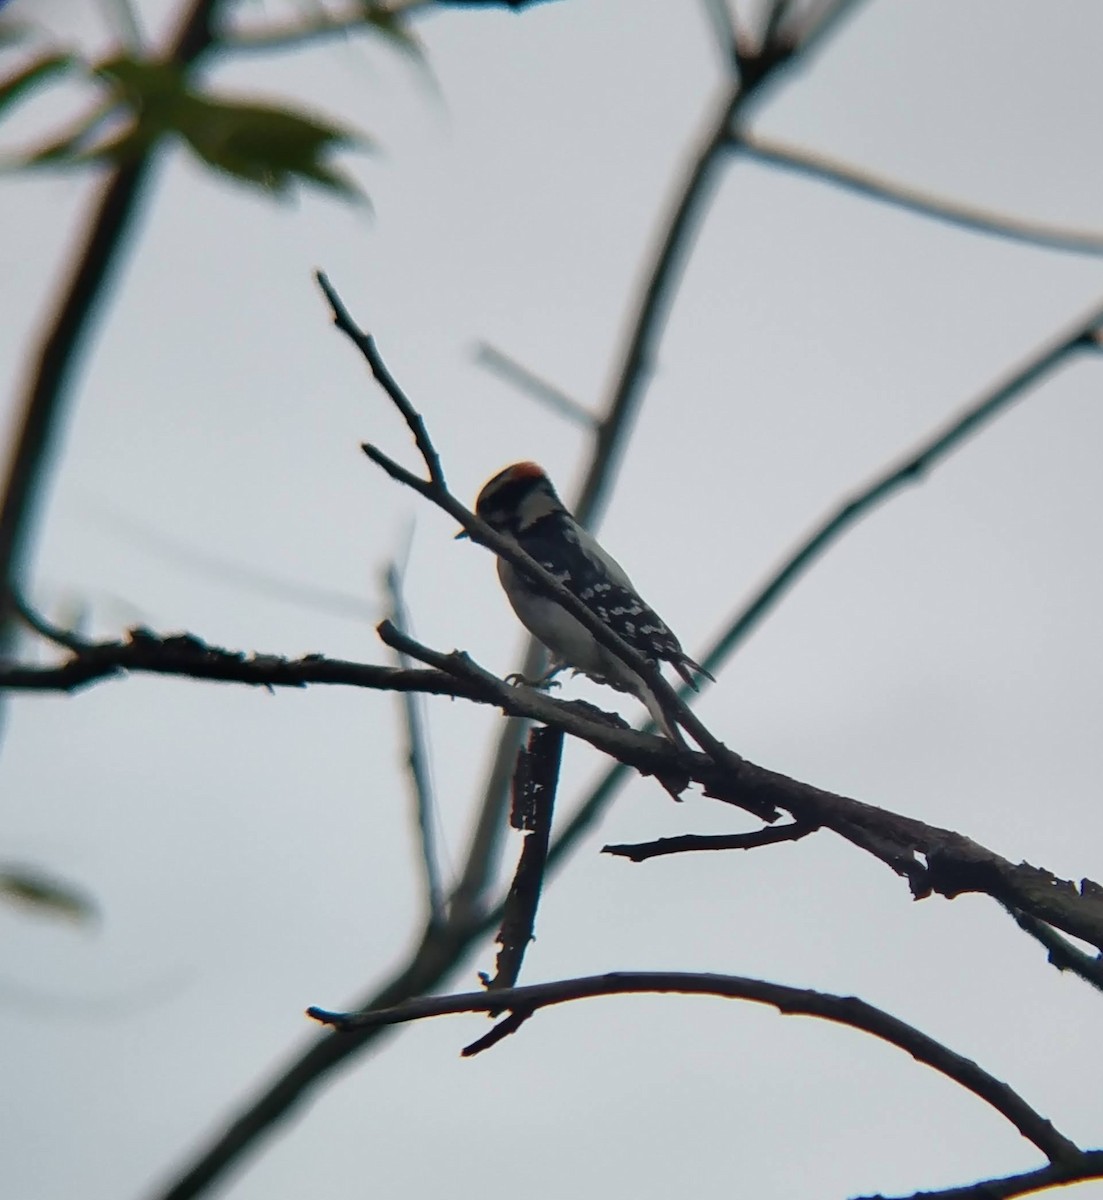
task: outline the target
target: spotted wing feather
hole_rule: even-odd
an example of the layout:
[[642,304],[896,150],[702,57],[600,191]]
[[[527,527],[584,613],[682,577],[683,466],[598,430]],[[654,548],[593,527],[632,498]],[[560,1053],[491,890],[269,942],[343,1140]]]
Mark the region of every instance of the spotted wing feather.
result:
[[[696,688],[692,671],[713,678],[684,652],[678,640],[666,624],[637,594],[629,578],[617,564],[606,556],[604,562],[595,554],[596,544],[585,531],[567,521],[553,529],[553,522],[559,524],[558,517],[547,517],[523,532],[518,539],[524,549],[562,582],[567,589],[587,606],[625,641],[654,664],[668,660],[689,686]],[[569,570],[564,572],[562,562],[555,562],[554,547],[565,539],[579,549],[572,557]]]

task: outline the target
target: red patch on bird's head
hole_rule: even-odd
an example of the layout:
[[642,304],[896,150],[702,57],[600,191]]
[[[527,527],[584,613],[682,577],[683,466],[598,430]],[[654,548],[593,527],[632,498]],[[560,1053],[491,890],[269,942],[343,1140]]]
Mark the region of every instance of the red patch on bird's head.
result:
[[537,463],[530,461],[521,461],[505,469],[502,474],[507,474],[514,479],[531,479],[545,476],[545,472]]

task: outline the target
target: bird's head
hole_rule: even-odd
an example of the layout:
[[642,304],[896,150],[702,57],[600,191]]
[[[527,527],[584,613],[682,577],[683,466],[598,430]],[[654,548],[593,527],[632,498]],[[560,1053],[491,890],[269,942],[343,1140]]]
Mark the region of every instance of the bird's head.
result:
[[476,514],[499,533],[516,536],[549,514],[565,510],[544,470],[534,462],[524,461],[509,466],[490,479],[479,492],[475,508]]

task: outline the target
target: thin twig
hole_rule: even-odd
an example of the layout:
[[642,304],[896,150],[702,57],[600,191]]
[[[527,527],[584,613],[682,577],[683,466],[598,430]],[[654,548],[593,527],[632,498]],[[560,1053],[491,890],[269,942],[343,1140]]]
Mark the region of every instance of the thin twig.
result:
[[739,40],[734,16],[728,0],[702,0],[702,7],[710,27],[720,60],[725,72],[734,76],[738,71],[738,48]]
[[627,858],[634,862],[639,863],[652,858],[689,852],[731,850],[747,850],[768,845],[797,841],[815,832],[818,826],[793,822],[782,825],[772,826],[744,833],[712,835],[689,834],[669,837],[641,843],[606,844],[601,853]]
[[94,516],[131,544],[168,562],[187,569],[193,576],[204,576],[222,585],[251,591],[265,598],[361,623],[376,623],[380,616],[377,604],[370,602],[362,595],[316,585],[297,578],[243,563],[238,555],[217,553],[187,540],[132,515],[101,508]]
[[355,344],[367,362],[376,380],[401,413],[414,437],[418,449],[426,466],[431,483],[442,492],[448,491],[439,456],[428,434],[423,420],[389,370],[379,354],[373,336],[359,329],[323,271],[316,271],[315,277],[333,312],[333,324]]
[[[436,807],[433,792],[431,757],[424,714],[419,694],[412,691],[401,692],[406,736],[406,756],[419,840],[420,857],[424,878],[429,922],[438,923],[444,920],[445,910],[434,826]],[[403,593],[405,562],[392,561],[384,573],[392,624],[401,632],[409,634],[410,624]],[[397,665],[404,670],[412,669],[414,663],[401,649],[394,649]]]
[[1075,229],[1047,222],[1033,220],[956,200],[925,189],[908,185],[817,151],[741,129],[732,134],[732,143],[750,159],[795,172],[925,217],[983,234],[1058,251],[1098,255],[1103,254],[1103,232]]
[[1103,955],[1092,956],[1081,950],[1045,922],[1028,913],[1010,906],[1004,906],[1019,926],[1047,950],[1048,961],[1058,970],[1071,972],[1103,992]]
[[806,1015],[857,1029],[896,1046],[980,1098],[1009,1121],[1052,1162],[1080,1163],[1084,1153],[1007,1085],[967,1059],[907,1023],[855,997],[840,996],[743,977],[706,973],[625,971],[512,988],[491,993],[477,992],[448,996],[415,998],[386,1009],[365,1012],[339,1013],[313,1007],[307,1011],[312,1018],[341,1030],[355,1030],[459,1013],[520,1011],[527,1014],[548,1006],[601,996],[667,993],[705,995],[744,1000],[777,1008],[784,1015]]
[[701,660],[703,665],[715,674],[736,648],[804,571],[846,530],[896,491],[910,484],[918,483],[941,460],[1081,350],[1088,348],[1094,331],[1103,321],[1103,301],[1099,301],[1011,370],[1003,378],[903,456],[846,499],[804,538],[736,615]]
[[[371,20],[373,13],[365,6],[357,6],[351,12],[326,14],[308,18],[219,32],[217,49],[233,53],[250,52],[267,53],[299,48],[321,40],[346,37],[357,32],[380,32]],[[398,18],[414,15],[416,10],[433,8],[433,0],[404,0],[386,6],[380,14]],[[402,31],[406,38],[412,36],[407,29]]]
[[481,342],[475,347],[474,360],[487,370],[527,394],[550,410],[584,429],[593,430],[599,425],[595,415],[572,397],[489,343]]
[[33,607],[20,594],[13,594],[10,598],[11,607],[23,623],[34,632],[47,641],[79,654],[89,650],[92,644],[73,630],[57,626]]

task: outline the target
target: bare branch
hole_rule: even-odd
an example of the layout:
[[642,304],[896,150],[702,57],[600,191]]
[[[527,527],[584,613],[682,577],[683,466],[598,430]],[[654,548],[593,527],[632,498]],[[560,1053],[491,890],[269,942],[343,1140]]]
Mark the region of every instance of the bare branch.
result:
[[608,844],[602,848],[602,853],[627,858],[634,862],[639,863],[652,858],[688,852],[730,850],[748,850],[762,846],[797,841],[817,831],[817,826],[794,822],[743,833],[712,835],[679,835],[642,843]]
[[529,1014],[544,1007],[601,996],[666,993],[705,995],[744,1000],[777,1008],[783,1015],[806,1015],[854,1028],[892,1044],[978,1096],[1009,1121],[1052,1162],[1081,1164],[1084,1153],[1008,1086],[966,1058],[904,1022],[861,1000],[743,977],[704,973],[672,972],[615,972],[603,975],[583,977],[496,991],[412,999],[386,1009],[355,1013],[336,1013],[317,1008],[308,1009],[310,1017],[341,1030],[356,1030],[458,1013],[509,1012]]
[[[769,819],[780,809],[790,812],[799,824],[825,827],[878,858],[908,880],[916,897],[937,893],[950,898],[973,891],[986,894],[1103,950],[1103,888],[1085,879],[1079,886],[1025,863],[1015,864],[962,835],[792,779],[731,754],[732,762],[717,763],[711,756],[679,748],[669,741],[623,727],[617,718],[581,702],[563,702],[534,689],[505,683],[461,653],[443,654],[415,643],[385,621],[378,630],[383,641],[436,669],[427,671],[403,670],[311,656],[295,660],[244,654],[211,647],[187,634],[162,639],[142,630],[131,631],[128,641],[96,643],[57,667],[0,666],[0,687],[62,691],[128,671],[187,676],[270,687],[300,687],[314,683],[391,690],[413,689],[492,705],[511,715],[541,722],[580,738],[645,775],[700,784],[707,795]],[[555,846],[549,853],[549,865],[555,861]]]
[[1093,334],[1103,320],[1103,301],[1099,301],[1053,338],[1046,342],[953,418],[844,501],[804,538],[743,608],[731,620],[725,631],[699,661],[714,673],[808,567],[848,528],[903,486],[919,482],[941,460],[1081,350],[1090,347]]
[[[420,697],[413,691],[404,691],[402,695],[407,751],[406,755],[419,838],[420,858],[424,875],[429,921],[435,923],[443,921],[445,914],[440,870],[435,841],[434,822],[436,809],[433,795],[431,758]],[[408,633],[410,626],[403,593],[404,565],[392,560],[384,574],[384,579],[389,601],[391,623],[402,633]],[[413,662],[403,651],[395,649],[397,665],[404,670],[412,669]]]
[[24,624],[43,639],[78,654],[90,650],[91,644],[74,631],[57,626],[34,608],[19,594],[13,593],[10,599],[12,609]]
[[1091,956],[1082,951],[1046,923],[1027,913],[1013,907],[1004,907],[1022,929],[1048,950],[1048,961],[1060,971],[1070,971],[1098,989],[1103,991],[1103,955]]
[[[220,51],[265,53],[299,48],[314,42],[346,37],[357,32],[389,32],[388,28],[380,29],[372,17],[387,17],[395,19],[415,14],[417,10],[432,7],[432,0],[400,0],[394,4],[371,6],[359,5],[344,13],[321,13],[317,16],[220,32],[216,46]],[[413,35],[404,27],[399,35],[391,31],[392,43],[401,46],[404,41],[409,42]]]
[[245,564],[237,554],[220,554],[176,536],[164,529],[128,514],[97,506],[96,519],[133,545],[166,561],[185,568],[194,575],[202,575],[222,585],[249,590],[266,598],[360,623],[376,623],[381,615],[377,604],[370,602],[362,595],[325,587],[288,575]]
[[738,71],[738,52],[739,40],[733,13],[728,0],[702,0],[702,7],[712,32],[721,63],[727,73],[734,73]]
[[534,373],[514,359],[488,343],[482,342],[475,347],[475,361],[490,372],[524,392],[550,410],[584,429],[593,430],[598,427],[598,420],[594,414],[568,394]]
[[398,409],[409,427],[426,467],[431,484],[442,493],[448,490],[438,454],[429,436],[423,420],[390,372],[379,354],[373,337],[359,329],[323,271],[316,271],[315,277],[332,309],[334,325],[354,343],[368,363],[374,377]]
[[1079,1158],[1065,1162],[1055,1162],[1039,1170],[1006,1177],[982,1180],[970,1185],[935,1191],[925,1191],[894,1198],[878,1196],[855,1197],[855,1200],[1007,1200],[1076,1182],[1103,1178],[1103,1150],[1082,1151]]
[[751,159],[802,174],[910,212],[983,234],[1054,250],[1098,255],[1103,254],[1103,232],[1074,229],[1051,223],[1033,220],[952,199],[924,189],[907,185],[817,151],[741,129],[732,134],[732,143]]

